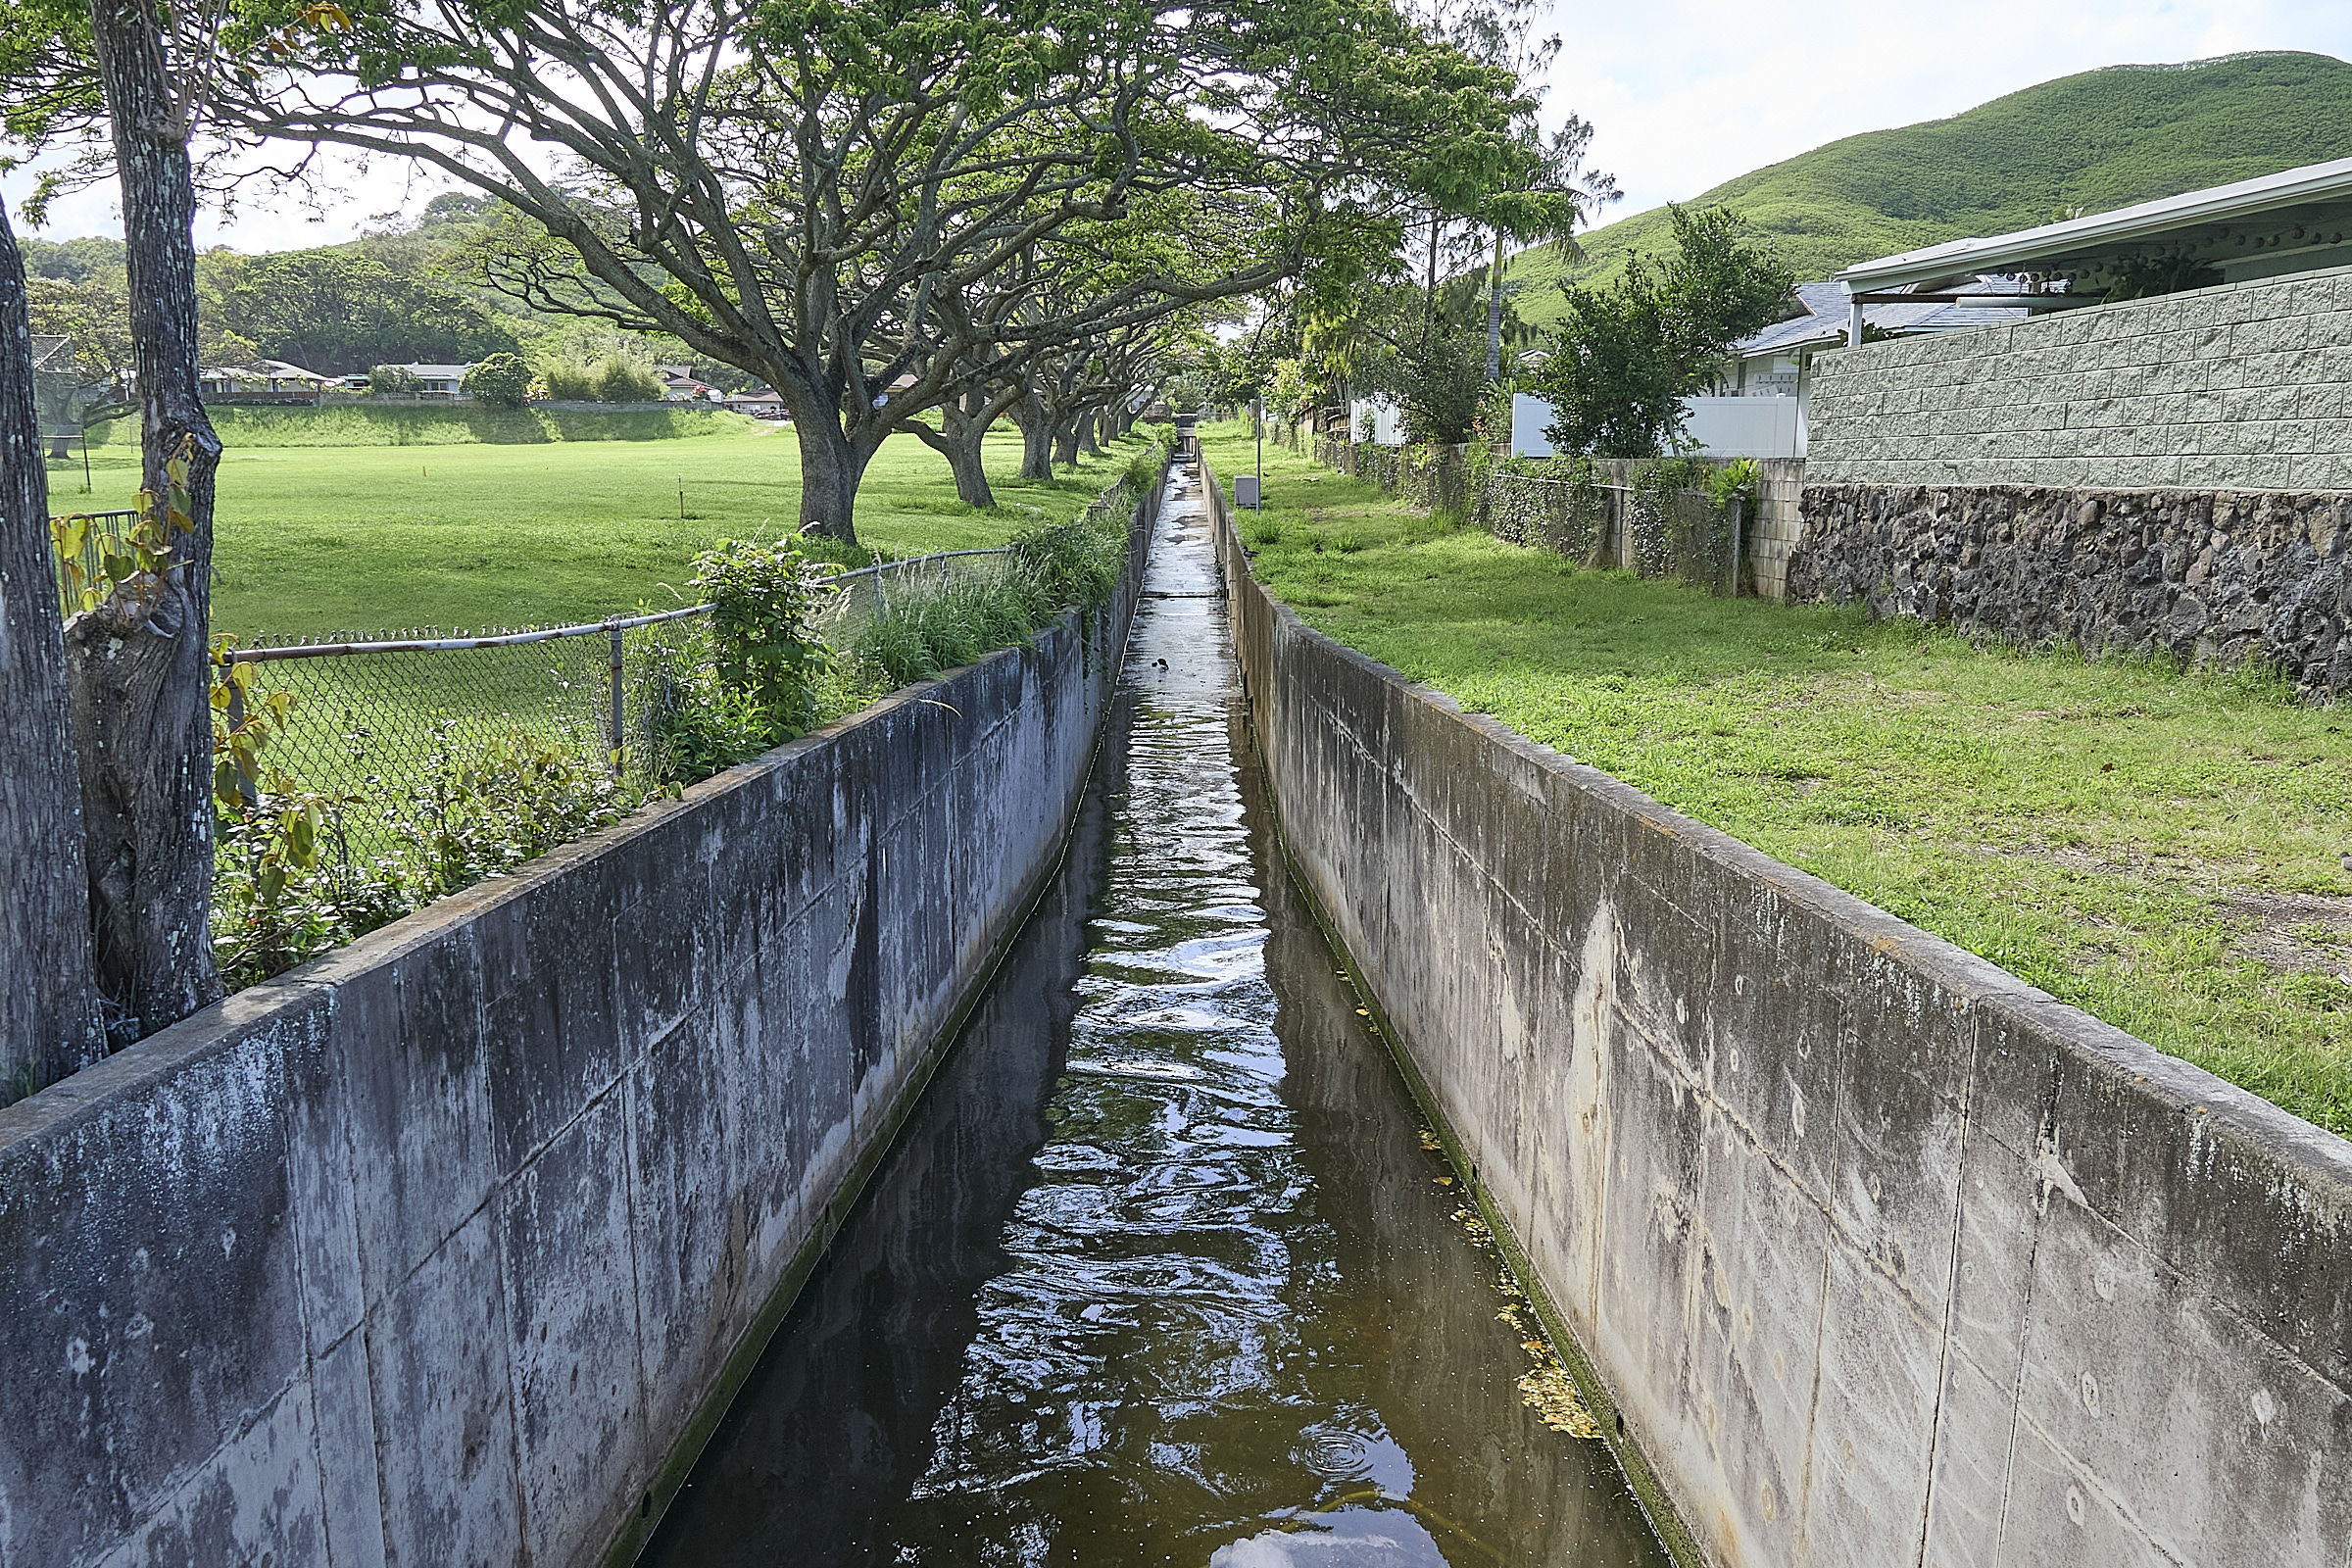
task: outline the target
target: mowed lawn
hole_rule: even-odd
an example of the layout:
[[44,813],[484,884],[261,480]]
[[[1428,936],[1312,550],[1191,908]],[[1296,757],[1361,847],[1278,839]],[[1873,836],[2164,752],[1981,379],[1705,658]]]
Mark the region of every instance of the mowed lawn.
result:
[[[682,603],[693,554],[722,537],[775,538],[798,528],[799,446],[791,429],[753,425],[732,433],[668,440],[578,441],[526,445],[229,447],[220,470],[215,628],[233,633],[316,634],[429,626],[471,629],[577,621]],[[1038,520],[1069,517],[1113,481],[1145,441],[1136,435],[1046,482],[1019,481],[1020,434],[1009,427],[992,433],[986,446],[998,509],[979,513],[957,501],[945,463],[911,434],[892,437],[867,471],[855,521],[862,545],[897,557],[996,545]],[[53,512],[128,506],[137,487],[136,453],[126,445],[91,449],[92,483],[84,493],[80,458],[50,468]]]
[[[1999,964],[2073,1004],[2341,1134],[2352,1134],[2352,710],[2307,709],[2261,673],[2182,673],[2165,663],[2102,662],[1975,644],[1912,621],[1871,622],[1858,612],[1715,599],[1677,586],[1572,568],[1555,557],[1421,516],[1402,504],[1269,443],[1266,513],[1239,523],[1263,580],[1318,628],[1449,696]],[[1208,460],[1227,484],[1253,462],[1245,425],[1206,430]]]

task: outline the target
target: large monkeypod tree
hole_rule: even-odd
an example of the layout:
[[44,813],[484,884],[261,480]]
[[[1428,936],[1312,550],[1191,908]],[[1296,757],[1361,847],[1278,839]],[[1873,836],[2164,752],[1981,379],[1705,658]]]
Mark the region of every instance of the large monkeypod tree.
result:
[[[1429,39],[1382,0],[980,0],[945,11],[926,0],[450,0],[431,6],[355,0],[347,26],[315,34],[285,70],[225,82],[226,107],[249,133],[412,158],[504,199],[515,217],[481,253],[482,278],[542,307],[663,333],[773,385],[795,419],[801,444],[803,528],[851,540],[858,481],[884,438],[912,416],[967,399],[985,368],[1174,306],[1247,294],[1290,273],[1394,250],[1397,211],[1508,163],[1524,102],[1511,75]],[[1094,318],[1003,322],[985,309],[941,307],[1082,224],[1120,224],[1140,202],[1178,191],[1234,266],[1142,273],[1090,297]]]

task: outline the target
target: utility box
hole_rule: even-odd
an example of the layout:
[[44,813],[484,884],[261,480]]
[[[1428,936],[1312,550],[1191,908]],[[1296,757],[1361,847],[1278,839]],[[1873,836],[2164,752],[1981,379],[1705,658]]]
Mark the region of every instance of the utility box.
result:
[[1235,479],[1235,504],[1238,509],[1260,510],[1260,480],[1256,474],[1246,475],[1237,475]]

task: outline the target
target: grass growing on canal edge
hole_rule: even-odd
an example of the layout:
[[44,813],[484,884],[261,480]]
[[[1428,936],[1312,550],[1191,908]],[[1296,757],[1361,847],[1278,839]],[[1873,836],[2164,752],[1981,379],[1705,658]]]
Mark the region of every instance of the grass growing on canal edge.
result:
[[[1446,523],[1269,443],[1264,514],[1239,518],[1261,579],[1320,630],[1689,813],[1991,960],[2074,1004],[2340,1134],[2352,1132],[2352,878],[2337,858],[2352,850],[2352,710],[2308,710],[2262,672],[2180,673],[2166,662],[2088,662],[2069,654],[2029,655],[1850,611],[1724,600],[1616,572],[1595,572]],[[1202,445],[1222,480],[1252,468],[1246,424],[1206,426]]]

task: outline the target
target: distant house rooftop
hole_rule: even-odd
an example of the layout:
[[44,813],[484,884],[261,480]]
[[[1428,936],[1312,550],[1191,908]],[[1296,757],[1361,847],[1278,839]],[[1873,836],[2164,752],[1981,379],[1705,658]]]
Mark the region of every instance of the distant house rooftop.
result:
[[2352,159],[2341,159],[1995,236],[1955,240],[1856,265],[1836,275],[1849,293],[1928,292],[1992,272],[2067,280],[2069,292],[2087,304],[2104,293],[2124,269],[2160,263],[2209,269],[2225,283],[2352,265]]

